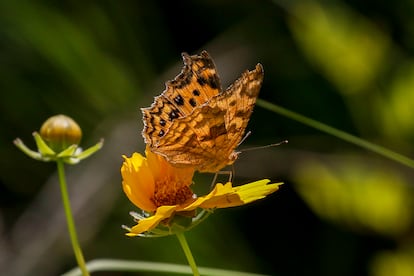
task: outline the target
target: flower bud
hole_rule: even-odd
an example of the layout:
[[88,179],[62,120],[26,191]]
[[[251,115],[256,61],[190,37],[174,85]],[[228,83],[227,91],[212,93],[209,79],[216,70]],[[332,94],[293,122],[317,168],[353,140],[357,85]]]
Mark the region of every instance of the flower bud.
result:
[[82,132],[80,127],[74,120],[67,116],[63,115],[55,115],[46,120],[43,124],[40,130],[40,135],[47,145],[56,152],[60,152],[65,149],[74,144],[78,145],[80,141],[82,136]]

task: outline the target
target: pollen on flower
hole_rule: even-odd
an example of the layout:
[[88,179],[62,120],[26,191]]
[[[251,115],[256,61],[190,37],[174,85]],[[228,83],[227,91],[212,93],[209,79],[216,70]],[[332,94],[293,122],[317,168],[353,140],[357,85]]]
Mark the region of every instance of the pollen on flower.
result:
[[186,185],[182,185],[181,183],[168,180],[162,181],[156,181],[155,186],[155,191],[152,200],[157,207],[168,205],[177,205],[182,204],[188,200],[193,198],[193,193],[191,189]]

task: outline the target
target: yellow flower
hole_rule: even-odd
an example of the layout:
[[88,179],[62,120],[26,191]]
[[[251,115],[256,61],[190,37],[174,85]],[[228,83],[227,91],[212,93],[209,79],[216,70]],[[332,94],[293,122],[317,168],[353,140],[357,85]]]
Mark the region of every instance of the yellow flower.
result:
[[[161,156],[153,153],[147,147],[146,152],[146,158],[139,153],[135,153],[129,158],[123,155],[124,161],[121,169],[123,190],[131,202],[147,214],[143,216],[136,214],[137,224],[131,228],[126,228],[130,231],[126,235],[133,236],[142,235],[142,233],[156,233],[156,229],[162,221],[160,227],[164,227],[173,220],[175,215],[194,216],[196,209],[200,208],[206,210],[231,207],[243,205],[265,197],[269,194],[275,192],[282,183],[267,184],[271,181],[266,179],[235,187],[229,182],[225,184],[218,183],[210,193],[204,196],[197,197],[190,188],[195,169],[189,168],[174,167]],[[197,221],[193,220],[189,226],[191,227]],[[173,231],[172,228],[167,226],[168,231]]]

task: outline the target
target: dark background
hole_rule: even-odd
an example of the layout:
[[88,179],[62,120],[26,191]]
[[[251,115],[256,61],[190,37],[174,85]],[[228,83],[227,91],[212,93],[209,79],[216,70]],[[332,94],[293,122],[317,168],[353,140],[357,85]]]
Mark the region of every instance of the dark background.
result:
[[[215,61],[224,86],[230,85],[245,69],[253,69],[257,62],[264,64],[265,76],[260,98],[409,156],[413,155],[414,119],[414,4],[410,1],[320,1],[41,1],[33,2],[5,0],[0,3],[0,161],[0,275],[58,275],[76,266],[66,229],[54,164],[37,162],[22,154],[11,142],[18,136],[30,147],[34,148],[32,134],[50,116],[62,113],[74,118],[83,129],[82,146],[86,148],[105,138],[104,148],[88,160],[67,168],[68,182],[79,235],[86,260],[113,258],[187,264],[176,237],[158,239],[126,238],[121,224],[134,225],[128,212],[136,209],[122,192],[120,170],[123,154],[130,156],[134,151],[143,152],[142,122],[139,108],[149,106],[154,97],[163,91],[165,81],[177,75],[182,67],[181,52],[195,54],[207,49]],[[248,126],[252,133],[240,148],[271,144],[287,139],[290,144],[242,153],[235,165],[237,185],[264,178],[285,182],[280,191],[259,202],[233,209],[219,210],[200,226],[186,234],[198,265],[276,275],[414,275],[413,216],[413,169],[257,106]],[[197,185],[210,185],[212,175],[197,175]],[[130,275],[126,273],[99,273],[99,275]]]

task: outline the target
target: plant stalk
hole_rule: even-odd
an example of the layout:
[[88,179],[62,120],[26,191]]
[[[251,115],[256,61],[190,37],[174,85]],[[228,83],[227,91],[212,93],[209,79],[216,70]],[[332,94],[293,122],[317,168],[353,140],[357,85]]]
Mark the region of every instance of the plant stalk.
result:
[[177,233],[176,235],[184,252],[188,262],[192,270],[194,276],[198,276],[200,275],[196,264],[191,251],[184,235],[182,231],[181,233]]
[[75,226],[71,209],[70,202],[68,194],[66,182],[64,168],[64,164],[62,160],[57,160],[57,164],[59,180],[61,191],[63,205],[65,212],[65,214],[67,221],[68,230],[70,237],[74,253],[79,267],[81,271],[83,276],[89,276],[89,273],[86,267],[84,258],[79,244]]
[[261,99],[257,99],[257,105],[274,112],[301,123],[336,137],[353,144],[374,152],[387,158],[409,167],[414,168],[414,160],[407,157],[391,150],[368,141],[352,135],[346,132],[342,131],[320,122],[309,118],[302,115],[294,112]]

